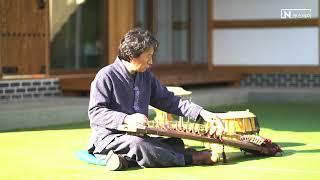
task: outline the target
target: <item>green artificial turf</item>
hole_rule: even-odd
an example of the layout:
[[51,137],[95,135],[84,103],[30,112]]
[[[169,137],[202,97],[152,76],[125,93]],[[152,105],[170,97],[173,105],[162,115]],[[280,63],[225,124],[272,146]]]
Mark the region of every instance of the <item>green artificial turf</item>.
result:
[[[237,105],[218,107],[212,107],[211,109],[222,111],[231,110],[242,110],[249,109],[258,116],[261,128],[261,135],[269,138],[278,143],[283,147],[284,153],[282,157],[261,157],[245,156],[236,149],[231,148],[227,148],[228,163],[211,166],[198,166],[165,168],[131,169],[127,171],[115,172],[108,172],[103,166],[99,166],[87,164],[77,159],[74,155],[78,150],[85,149],[88,141],[90,130],[87,122],[78,124],[60,126],[56,126],[34,129],[0,133],[0,141],[1,145],[0,152],[0,179],[128,179],[179,179],[183,180],[192,179],[273,179],[320,179],[320,118],[319,104],[274,104],[261,104]],[[204,143],[186,140],[185,143],[192,146],[202,148]]]

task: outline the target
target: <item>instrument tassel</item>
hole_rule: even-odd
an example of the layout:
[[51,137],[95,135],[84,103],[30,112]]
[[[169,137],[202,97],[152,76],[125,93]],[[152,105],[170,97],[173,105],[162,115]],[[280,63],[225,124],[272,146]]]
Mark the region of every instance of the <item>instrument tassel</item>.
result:
[[223,163],[227,163],[227,160],[226,155],[224,150],[224,146],[223,144],[223,149],[222,153]]

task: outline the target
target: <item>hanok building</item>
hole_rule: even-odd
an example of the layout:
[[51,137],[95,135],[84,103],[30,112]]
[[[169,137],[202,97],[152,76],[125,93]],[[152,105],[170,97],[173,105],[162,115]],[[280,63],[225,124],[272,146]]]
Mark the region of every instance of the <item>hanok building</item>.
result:
[[117,50],[120,38],[132,27],[144,27],[152,31],[160,41],[160,46],[155,56],[152,70],[165,85],[175,85],[212,84],[258,87],[320,87],[319,48],[319,0],[304,1],[296,0],[289,1],[275,0],[264,1],[244,0],[0,0],[0,99],[18,99],[32,97],[52,96],[60,94],[60,89],[65,94],[86,94],[89,90],[90,83],[99,69],[113,62],[117,54]]

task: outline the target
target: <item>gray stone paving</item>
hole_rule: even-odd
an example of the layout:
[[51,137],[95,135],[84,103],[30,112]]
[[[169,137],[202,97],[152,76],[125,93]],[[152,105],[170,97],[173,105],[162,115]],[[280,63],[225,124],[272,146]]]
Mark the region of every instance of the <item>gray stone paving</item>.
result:
[[[70,123],[88,121],[87,114],[88,97],[51,97],[49,98],[44,98],[16,101],[2,101],[0,104],[0,131],[23,128],[39,127],[51,125],[65,124]],[[184,88],[187,90],[192,91],[192,101],[205,107],[217,105],[232,104],[246,103],[262,101],[291,102],[297,102],[320,103],[320,88],[299,88],[301,89],[273,88],[270,89],[266,88],[227,88],[205,87],[200,88]]]

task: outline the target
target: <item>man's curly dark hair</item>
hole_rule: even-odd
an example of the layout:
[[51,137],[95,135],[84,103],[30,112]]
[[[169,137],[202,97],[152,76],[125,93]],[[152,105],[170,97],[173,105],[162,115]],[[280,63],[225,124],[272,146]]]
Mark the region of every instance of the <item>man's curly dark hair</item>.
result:
[[155,52],[159,44],[158,40],[152,35],[152,33],[147,30],[140,28],[135,28],[130,30],[125,34],[125,35],[120,42],[119,49],[118,47],[119,53],[119,58],[129,62],[133,58],[139,57],[146,49],[150,48],[154,48]]

